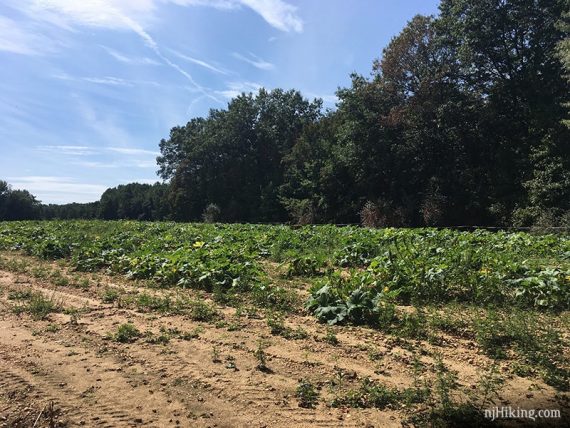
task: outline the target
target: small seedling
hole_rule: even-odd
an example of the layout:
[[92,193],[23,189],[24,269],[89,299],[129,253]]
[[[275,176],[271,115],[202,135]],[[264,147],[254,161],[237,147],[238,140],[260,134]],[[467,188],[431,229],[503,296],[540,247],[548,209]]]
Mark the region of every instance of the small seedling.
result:
[[299,407],[306,408],[315,408],[318,402],[319,394],[315,387],[310,381],[305,379],[301,379],[297,388],[296,392],[296,396],[299,403]]
[[259,370],[263,372],[271,372],[271,370],[267,365],[267,356],[265,352],[265,350],[268,346],[268,344],[261,340],[258,343],[258,347],[254,353],[254,355],[257,359],[258,363],[256,367]]
[[217,363],[221,363],[220,352],[218,347],[216,346],[214,346],[212,350],[212,362]]
[[332,345],[338,345],[339,343],[339,341],[333,329],[329,327],[330,328],[327,328],[326,334],[324,338],[324,341]]

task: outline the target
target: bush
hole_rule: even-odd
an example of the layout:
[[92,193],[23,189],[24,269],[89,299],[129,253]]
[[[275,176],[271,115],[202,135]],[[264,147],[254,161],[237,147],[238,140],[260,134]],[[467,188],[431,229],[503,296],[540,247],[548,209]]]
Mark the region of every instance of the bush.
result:
[[220,220],[221,214],[221,210],[218,205],[214,204],[215,203],[211,203],[209,204],[208,204],[204,211],[202,215],[203,221],[206,223],[214,223]]

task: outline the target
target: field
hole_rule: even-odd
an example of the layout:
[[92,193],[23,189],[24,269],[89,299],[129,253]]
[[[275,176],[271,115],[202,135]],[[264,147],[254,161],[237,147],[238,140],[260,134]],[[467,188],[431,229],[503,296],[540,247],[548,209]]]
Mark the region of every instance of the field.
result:
[[[570,414],[570,239],[569,235],[423,229],[372,229],[326,226],[304,227],[85,221],[0,223],[0,426],[240,426],[263,427],[296,426],[487,426],[483,410],[495,407],[560,410],[562,418],[527,420],[528,425],[564,426]],[[522,420],[506,420],[503,425],[520,426]]]

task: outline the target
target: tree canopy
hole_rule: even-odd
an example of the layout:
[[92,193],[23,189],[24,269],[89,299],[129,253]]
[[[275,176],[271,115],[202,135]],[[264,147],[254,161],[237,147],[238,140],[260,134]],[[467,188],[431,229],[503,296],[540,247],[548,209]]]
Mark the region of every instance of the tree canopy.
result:
[[[321,100],[307,100],[299,91],[276,89],[238,95],[223,109],[211,110],[207,117],[193,118],[185,125],[172,128],[169,137],[160,141],[159,175],[167,184],[144,185],[135,183],[107,190],[99,202],[87,206],[43,207],[43,216],[67,216],[194,221],[207,218],[230,222],[357,222],[363,217],[374,218],[378,225],[410,226],[467,225],[529,225],[547,221],[553,224],[570,221],[570,125],[568,110],[570,103],[570,0],[441,0],[439,16],[415,16],[373,62],[369,77],[353,74],[349,88],[339,88],[336,110],[323,110]],[[0,188],[0,216],[7,216],[8,198],[20,212],[33,215],[16,201],[25,201],[34,208],[37,204],[31,195]]]

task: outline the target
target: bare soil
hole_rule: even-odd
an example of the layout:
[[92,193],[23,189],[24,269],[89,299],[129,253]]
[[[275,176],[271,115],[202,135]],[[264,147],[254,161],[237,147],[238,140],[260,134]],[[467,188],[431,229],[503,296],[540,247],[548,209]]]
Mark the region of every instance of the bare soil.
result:
[[[142,291],[143,284],[101,274],[71,274],[65,266],[10,254],[3,257],[17,257],[31,267],[56,271],[73,278],[68,285],[55,285],[52,279],[39,279],[29,274],[0,270],[0,427],[46,427],[55,426],[120,427],[138,426],[229,427],[269,427],[348,426],[384,427],[399,426],[410,415],[406,408],[370,409],[331,408],[328,404],[335,395],[330,381],[342,377],[349,384],[368,377],[390,386],[406,387],[412,384],[412,353],[391,337],[373,329],[350,327],[334,327],[339,344],[327,343],[324,339],[328,328],[308,316],[290,315],[285,322],[293,329],[300,327],[309,333],[306,339],[288,339],[271,335],[265,318],[236,317],[234,308],[218,306],[227,325],[194,321],[184,316],[173,316],[118,307],[117,303],[105,303],[102,297],[105,289],[112,287],[131,293]],[[537,379],[525,379],[510,374],[507,361],[500,368],[507,380],[495,405],[529,408],[567,409],[568,395],[561,394]],[[472,341],[455,337],[443,337],[437,349],[443,354],[446,365],[457,372],[460,385],[472,389],[491,361],[480,352]],[[39,292],[66,307],[80,309],[80,316],[54,312],[45,320],[35,320],[28,314],[15,314],[10,293],[28,290]],[[143,337],[132,343],[118,343],[109,336],[123,323],[131,323],[141,331],[159,335],[161,328],[199,333],[192,339],[173,338],[165,344],[148,343]],[[319,403],[313,410],[300,407],[295,392],[301,378],[312,380],[320,389]],[[265,340],[268,371],[259,370],[255,353],[260,340]],[[208,295],[191,291],[152,289],[155,294],[187,293],[209,301]],[[428,366],[434,362],[430,355],[432,344],[417,342],[427,352],[420,358]],[[87,287],[77,287],[78,275],[91,285]]]

